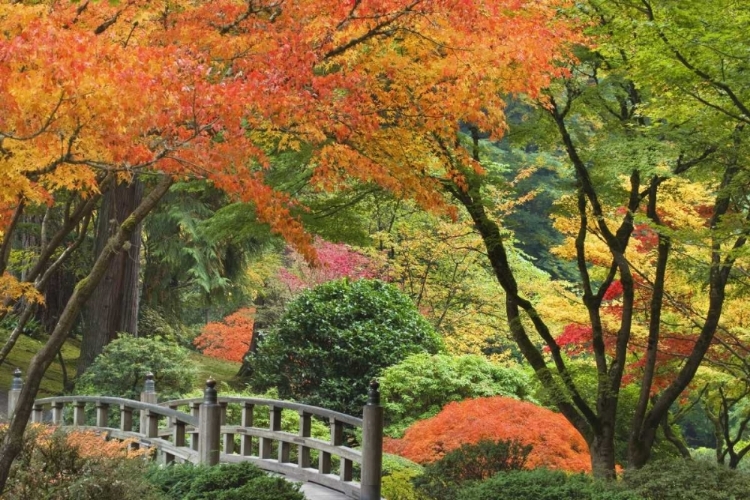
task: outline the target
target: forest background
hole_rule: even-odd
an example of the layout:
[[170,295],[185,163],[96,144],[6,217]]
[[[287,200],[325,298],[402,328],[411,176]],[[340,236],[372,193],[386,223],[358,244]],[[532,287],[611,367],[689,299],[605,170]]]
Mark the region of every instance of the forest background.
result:
[[[242,362],[279,323],[287,304],[304,290],[337,278],[380,278],[408,295],[453,355],[478,354],[535,374],[537,399],[560,412],[587,444],[595,476],[614,477],[617,462],[636,468],[646,464],[660,443],[670,443],[678,454],[689,455],[688,444],[714,447],[717,459],[735,468],[748,451],[748,336],[746,312],[748,206],[747,129],[750,114],[749,47],[743,38],[750,16],[737,2],[599,1],[578,2],[352,1],[325,6],[313,1],[251,2],[1,2],[0,149],[3,240],[0,252],[3,324],[9,335],[0,355],[4,362],[19,337],[32,332],[46,342],[29,364],[27,380],[0,457],[0,486],[4,483],[43,376],[71,334],[82,339],[76,375],[81,377],[119,332],[197,347],[209,354]],[[252,361],[243,365],[243,375],[253,377]]]

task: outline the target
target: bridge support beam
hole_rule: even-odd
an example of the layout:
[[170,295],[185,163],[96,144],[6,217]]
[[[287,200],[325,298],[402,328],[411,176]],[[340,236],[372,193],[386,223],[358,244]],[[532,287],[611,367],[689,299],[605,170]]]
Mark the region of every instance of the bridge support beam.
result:
[[198,441],[199,463],[206,465],[215,465],[219,463],[220,455],[221,427],[221,407],[218,403],[217,392],[215,388],[216,381],[210,378],[206,384],[206,388],[204,392],[204,401],[200,407],[200,411],[198,435]]
[[363,407],[363,422],[362,426],[363,434],[362,459],[361,482],[361,493],[360,500],[381,500],[382,454],[384,413],[380,402],[379,383],[374,379],[370,385],[367,404]]

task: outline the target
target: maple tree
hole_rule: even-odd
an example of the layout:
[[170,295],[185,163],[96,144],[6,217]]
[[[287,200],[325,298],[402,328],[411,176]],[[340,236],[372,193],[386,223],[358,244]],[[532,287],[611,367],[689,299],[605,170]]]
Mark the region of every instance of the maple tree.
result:
[[427,154],[454,138],[459,122],[472,123],[499,136],[505,125],[501,92],[536,91],[560,70],[550,63],[565,42],[576,37],[565,22],[555,20],[556,2],[383,0],[322,3],[310,0],[279,2],[268,0],[192,2],[141,1],[117,2],[4,2],[0,3],[0,103],[0,157],[4,173],[0,186],[3,237],[0,270],[5,272],[13,233],[26,207],[59,203],[70,208],[59,230],[41,247],[24,283],[3,273],[6,307],[22,298],[34,300],[57,251],[66,254],[61,244],[69,234],[82,234],[103,192],[138,176],[148,189],[141,201],[116,229],[84,278],[78,282],[46,344],[32,360],[11,427],[3,442],[0,464],[0,489],[4,486],[43,373],[64,341],[83,304],[89,299],[113,258],[176,179],[205,178],[240,201],[252,202],[258,217],[308,257],[315,259],[309,238],[289,210],[289,199],[263,182],[269,153],[310,145],[315,147],[313,185],[331,189],[352,179],[375,183],[428,207],[447,209],[432,171],[438,167]]
[[591,471],[591,463],[586,442],[572,425],[560,414],[531,403],[501,396],[485,398],[478,398],[449,403],[434,417],[417,422],[408,428],[402,439],[385,439],[384,448],[386,452],[397,454],[419,463],[426,463],[438,459],[444,454],[465,444],[473,444],[485,439],[515,441],[523,445],[531,445],[532,449],[525,464],[530,469],[542,467],[573,472]]
[[[495,307],[495,298],[501,289],[485,264],[481,251],[482,242],[467,220],[453,222],[424,214],[415,214],[399,218],[394,224],[391,232],[375,235],[391,248],[388,264],[388,272],[390,279],[412,298],[422,313],[434,326],[444,339],[448,351],[454,354],[485,354],[491,346],[503,343],[501,331],[505,330],[505,318]],[[539,282],[533,278],[528,281],[529,290]],[[522,267],[522,258],[514,260]]]
[[[577,268],[576,284],[566,286],[563,300],[578,304],[567,335],[579,342],[586,337],[597,373],[596,397],[585,399],[556,333],[556,316],[543,313],[541,296],[525,292],[508,254],[513,244],[492,209],[491,178],[494,166],[483,145],[488,141],[481,127],[468,126],[467,141],[439,144],[436,156],[451,165],[459,174],[440,178],[445,189],[468,214],[482,239],[493,271],[505,294],[501,300],[514,341],[549,393],[557,395],[556,405],[589,443],[594,474],[614,478],[618,398],[622,384],[635,380],[640,392],[630,424],[628,463],[638,468],[648,461],[659,429],[668,418],[670,408],[689,385],[715,339],[729,295],[741,281],[745,266],[748,230],[746,186],[747,132],[745,124],[748,97],[737,47],[747,47],[738,36],[747,17],[733,2],[722,2],[725,13],[692,4],[682,7],[669,2],[616,2],[615,6],[594,1],[575,4],[574,15],[589,19],[589,32],[597,39],[596,50],[580,48],[567,76],[555,81],[542,96],[528,96],[522,116],[533,127],[547,133],[535,137],[541,144],[565,150],[565,171],[571,181],[558,209],[569,217],[567,251]],[[480,164],[489,175],[475,175]],[[640,366],[630,365],[637,351]],[[609,290],[616,281],[623,291]]]
[[235,362],[242,362],[252,342],[255,308],[242,308],[227,316],[220,322],[212,322],[205,325],[200,334],[194,341],[194,345],[206,355],[217,358]]

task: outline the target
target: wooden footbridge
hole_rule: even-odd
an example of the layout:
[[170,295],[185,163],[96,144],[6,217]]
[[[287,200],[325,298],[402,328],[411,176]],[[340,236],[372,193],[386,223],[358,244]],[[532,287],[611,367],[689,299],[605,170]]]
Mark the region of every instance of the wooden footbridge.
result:
[[[379,403],[378,383],[372,382],[362,419],[318,407],[284,401],[254,398],[219,397],[213,380],[207,381],[203,398],[177,400],[158,403],[153,376],[148,374],[140,401],[104,396],[65,396],[35,400],[31,422],[48,422],[54,425],[96,431],[115,439],[131,439],[135,445],[154,449],[156,459],[164,463],[187,462],[210,465],[248,461],[267,471],[304,483],[303,490],[310,499],[326,499],[347,498],[363,500],[379,500],[382,462],[383,410]],[[12,415],[22,384],[20,371],[16,370],[8,401],[8,415]],[[297,412],[298,420],[295,433],[282,429],[282,414],[284,410]],[[330,429],[328,440],[312,438],[312,421],[326,421]],[[347,445],[361,432],[362,447],[357,449]],[[268,418],[268,425],[261,427],[254,425],[261,417]],[[361,472],[359,481],[354,481],[356,466]]]

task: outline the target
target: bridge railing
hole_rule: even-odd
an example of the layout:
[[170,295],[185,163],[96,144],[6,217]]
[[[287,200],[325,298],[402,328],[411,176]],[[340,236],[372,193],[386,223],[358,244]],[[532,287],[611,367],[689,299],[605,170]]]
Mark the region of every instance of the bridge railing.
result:
[[[355,464],[363,466],[363,451],[346,446],[347,429],[363,429],[363,419],[322,408],[297,403],[258,398],[228,397],[218,397],[221,444],[220,462],[251,461],[262,468],[300,479],[319,483],[351,495],[359,492],[361,486],[353,481]],[[204,399],[196,398],[163,402],[159,404],[173,410],[191,411],[194,415],[204,403]],[[312,437],[313,419],[326,422],[329,427],[327,439]],[[294,411],[297,415],[297,423],[294,430],[282,428],[282,413]],[[268,423],[262,426],[256,425],[262,412],[268,419]],[[240,416],[229,423],[228,415]]]
[[[383,415],[377,381],[371,384],[363,419],[322,408],[292,402],[258,398],[219,397],[213,380],[208,380],[203,398],[182,399],[158,403],[152,374],[148,374],[140,401],[102,396],[65,396],[39,399],[35,401],[32,413],[32,422],[48,421],[65,427],[69,425],[106,432],[112,437],[120,439],[133,439],[142,445],[155,448],[167,462],[182,461],[212,465],[219,463],[249,461],[265,470],[283,474],[293,479],[314,482],[362,500],[380,499]],[[297,412],[298,420],[295,432],[282,429],[282,414],[284,410]],[[312,437],[313,419],[326,421],[330,427],[326,440]],[[347,429],[361,429],[362,442],[361,450],[347,446]],[[21,388],[20,372],[16,372],[9,400],[12,406]],[[96,426],[87,425],[87,408],[95,410]],[[268,415],[268,425],[260,427],[255,425],[262,411]],[[117,427],[110,426],[110,414],[119,412],[119,423]],[[360,482],[353,481],[355,464],[361,466]],[[238,413],[239,421],[228,422],[228,413]],[[134,431],[134,415],[140,413],[139,429]]]
[[[132,439],[137,446],[152,447],[162,453],[166,462],[178,461],[199,462],[199,455],[195,450],[210,444],[192,429],[199,427],[199,418],[153,404],[119,398],[100,396],[63,396],[39,399],[34,402],[32,413],[32,422],[41,423],[45,421],[58,426],[71,426],[107,433],[109,437],[120,439]],[[95,408],[95,425],[88,425],[86,409]],[[110,415],[113,411],[119,413],[119,423],[116,427],[110,425]],[[139,412],[144,416],[136,431],[133,415]],[[193,446],[188,446],[186,438],[190,434]],[[66,407],[73,410],[66,412]],[[165,425],[160,429],[160,423]],[[168,421],[170,426],[166,427]]]

